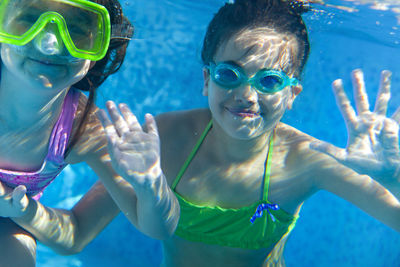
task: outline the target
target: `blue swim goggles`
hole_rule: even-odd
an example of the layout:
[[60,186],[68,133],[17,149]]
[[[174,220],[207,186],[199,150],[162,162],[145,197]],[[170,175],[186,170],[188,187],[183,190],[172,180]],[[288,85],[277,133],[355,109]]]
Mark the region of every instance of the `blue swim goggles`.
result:
[[284,72],[276,70],[268,69],[262,69],[253,76],[249,78],[241,67],[227,62],[224,62],[216,64],[211,62],[209,66],[205,66],[209,69],[211,78],[215,83],[224,88],[229,89],[233,89],[245,83],[249,84],[255,88],[259,93],[264,94],[270,94],[275,93],[283,89],[288,86],[294,86],[299,83],[297,79],[288,77]]

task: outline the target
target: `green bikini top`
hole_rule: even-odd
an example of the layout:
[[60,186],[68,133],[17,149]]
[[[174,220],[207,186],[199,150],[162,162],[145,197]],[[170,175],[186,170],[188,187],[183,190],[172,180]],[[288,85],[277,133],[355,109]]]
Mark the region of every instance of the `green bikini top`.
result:
[[217,206],[205,206],[197,205],[186,200],[178,193],[175,190],[178,183],[203,142],[206,136],[212,127],[212,121],[210,121],[182,167],[172,185],[172,189],[175,193],[180,204],[180,219],[175,234],[180,237],[190,241],[201,242],[209,244],[247,249],[251,249],[268,248],[275,245],[282,237],[286,237],[294,227],[299,215],[293,215],[286,212],[268,201],[269,180],[271,167],[271,159],[273,144],[273,137],[270,138],[269,148],[265,165],[263,184],[263,194],[262,199],[251,205],[236,209],[232,208],[224,208]]

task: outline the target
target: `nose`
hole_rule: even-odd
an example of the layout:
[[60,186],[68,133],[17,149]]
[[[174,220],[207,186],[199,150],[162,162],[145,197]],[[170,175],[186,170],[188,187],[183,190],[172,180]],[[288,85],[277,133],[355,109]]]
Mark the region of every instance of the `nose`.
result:
[[244,104],[253,104],[257,102],[258,100],[258,94],[256,90],[252,85],[248,84],[244,84],[242,85],[234,90],[233,89],[235,100]]
[[39,51],[45,55],[51,56],[52,55],[59,55],[63,52],[64,46],[57,26],[49,24],[35,37],[34,41],[34,45]]

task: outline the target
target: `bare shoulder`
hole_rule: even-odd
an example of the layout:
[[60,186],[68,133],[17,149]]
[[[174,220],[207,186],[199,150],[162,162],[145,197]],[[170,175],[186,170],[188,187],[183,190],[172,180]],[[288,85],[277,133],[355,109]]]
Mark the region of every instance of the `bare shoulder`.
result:
[[77,110],[74,121],[73,126],[71,137],[69,141],[72,142],[71,138],[77,138],[76,142],[67,158],[69,163],[76,163],[84,161],[87,161],[88,157],[92,157],[96,156],[104,151],[107,143],[102,125],[96,114],[98,108],[95,104],[91,107],[86,116],[85,121],[80,130],[78,129],[83,118],[85,112],[87,101],[87,96],[81,93]]
[[160,137],[161,147],[161,160],[163,172],[166,176],[169,183],[172,183],[172,180],[175,176],[192,149],[211,118],[211,115],[208,109],[195,109],[186,111],[170,112],[158,115],[156,119]]
[[302,150],[308,150],[309,145],[311,142],[316,140],[315,138],[291,126],[284,123],[279,123],[276,128],[275,131],[275,137],[279,143],[286,146],[290,146],[297,149]]
[[324,154],[314,150],[310,148],[310,143],[317,141],[317,139],[289,125],[283,123],[279,123],[275,131],[276,146],[274,146],[274,150],[283,151],[287,163],[295,168],[300,168],[305,172],[313,172],[324,168],[329,165],[330,166],[336,162],[328,156]]
[[370,178],[358,174],[341,164],[331,157],[325,154],[310,148],[310,143],[317,140],[317,139],[298,130],[288,125],[281,124],[277,131],[279,139],[281,143],[281,148],[286,149],[285,160],[286,165],[301,176],[310,177],[313,184],[317,190],[324,189],[339,195],[342,195],[335,190],[341,190],[349,185],[349,180],[352,183],[365,183]]
[[168,139],[170,143],[175,140],[179,140],[179,141],[191,139],[192,136],[197,136],[198,132],[203,130],[211,118],[211,115],[208,109],[192,109],[194,110],[179,111],[169,112],[161,114],[156,116],[156,120],[161,139]]

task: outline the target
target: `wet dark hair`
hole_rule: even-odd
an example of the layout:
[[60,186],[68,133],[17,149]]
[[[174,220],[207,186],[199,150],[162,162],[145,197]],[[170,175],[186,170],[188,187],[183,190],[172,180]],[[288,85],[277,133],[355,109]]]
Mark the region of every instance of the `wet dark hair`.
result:
[[280,33],[295,36],[299,46],[299,53],[292,63],[294,70],[294,74],[297,78],[301,73],[308,58],[310,47],[307,30],[301,15],[309,10],[309,6],[300,1],[270,0],[237,0],[233,3],[227,3],[221,7],[208,26],[203,45],[201,56],[204,66],[213,61],[218,49],[223,43],[231,38],[235,34],[247,29],[252,29],[262,27],[268,27]]
[[69,153],[74,144],[78,141],[79,137],[84,133],[84,125],[90,111],[94,104],[96,96],[96,89],[112,74],[118,71],[124,60],[127,47],[132,36],[133,36],[134,28],[126,17],[124,17],[121,6],[118,0],[92,0],[92,2],[98,3],[106,8],[110,16],[111,28],[111,39],[107,53],[104,58],[96,62],[94,66],[90,69],[84,78],[72,86],[80,90],[89,92],[87,103],[78,125],[77,130],[70,142],[67,150],[65,156]]

